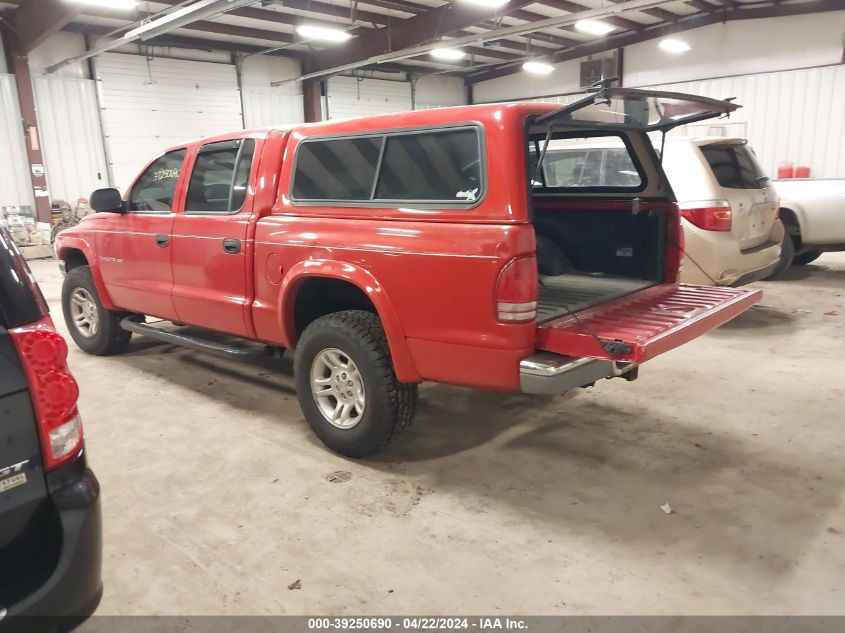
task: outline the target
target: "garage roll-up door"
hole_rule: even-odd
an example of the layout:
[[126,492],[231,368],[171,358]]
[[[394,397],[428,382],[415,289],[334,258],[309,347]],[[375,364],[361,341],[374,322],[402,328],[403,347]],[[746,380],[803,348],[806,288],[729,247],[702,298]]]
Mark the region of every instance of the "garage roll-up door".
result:
[[200,137],[242,129],[241,109],[235,67],[229,64],[154,58],[124,54],[107,53],[96,58],[96,72],[101,83],[103,110],[103,125],[115,185],[123,190],[150,159],[167,147]]
[[411,85],[407,82],[381,80],[375,79],[358,79],[354,77],[332,77],[328,82],[328,114],[330,119],[345,118],[406,111],[412,110]]

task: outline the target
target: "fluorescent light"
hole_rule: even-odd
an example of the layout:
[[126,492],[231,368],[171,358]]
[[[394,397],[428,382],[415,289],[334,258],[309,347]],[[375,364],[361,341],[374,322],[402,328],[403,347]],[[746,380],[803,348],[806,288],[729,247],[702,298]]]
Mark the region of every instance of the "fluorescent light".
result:
[[296,27],[297,34],[306,39],[330,42],[344,42],[351,38],[350,34],[342,29],[331,27],[303,24]]
[[483,7],[488,8],[498,8],[503,6],[509,2],[509,0],[461,0],[468,4],[472,4]]
[[121,9],[132,9],[136,8],[138,3],[137,0],[71,0],[77,4],[82,4],[106,8]]
[[554,71],[554,66],[545,62],[537,61],[526,61],[522,66],[523,70],[529,73],[543,75],[549,74]]
[[612,26],[604,22],[598,20],[584,19],[576,22],[575,25],[576,30],[593,35],[606,35],[616,29]]
[[690,46],[683,40],[675,38],[667,38],[660,41],[658,45],[662,50],[672,53],[678,54],[686,52],[690,50]]
[[445,60],[454,61],[459,60],[465,57],[466,53],[460,49],[450,48],[435,48],[430,51],[430,55],[435,58]]

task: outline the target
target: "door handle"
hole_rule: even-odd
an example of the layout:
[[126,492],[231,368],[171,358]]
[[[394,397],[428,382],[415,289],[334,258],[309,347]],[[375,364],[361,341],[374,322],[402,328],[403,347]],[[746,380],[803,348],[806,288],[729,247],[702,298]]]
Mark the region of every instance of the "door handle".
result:
[[223,240],[223,248],[224,252],[231,254],[235,254],[240,253],[241,249],[241,244],[240,240],[232,238],[227,238]]
[[166,248],[169,244],[169,235],[156,235],[155,239],[157,247]]

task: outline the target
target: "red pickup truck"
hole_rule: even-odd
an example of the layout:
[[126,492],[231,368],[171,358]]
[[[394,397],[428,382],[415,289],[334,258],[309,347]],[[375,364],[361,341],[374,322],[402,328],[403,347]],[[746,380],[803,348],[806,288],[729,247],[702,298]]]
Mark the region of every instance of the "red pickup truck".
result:
[[[231,133],[175,146],[151,161],[123,196],[115,189],[97,190],[90,201],[97,212],[57,237],[56,254],[66,272],[62,300],[67,325],[79,348],[96,355],[124,351],[133,332],[234,357],[284,348],[295,349],[295,379],[304,416],[327,447],[351,457],[376,452],[413,418],[418,382],[429,381],[496,390],[551,394],[614,377],[635,378],[640,364],[690,340],[740,314],[759,299],[759,291],[677,284],[682,245],[678,207],[647,133],[664,132],[682,123],[725,115],[739,106],[729,102],[673,93],[604,88],[572,105],[529,103],[466,106]],[[597,136],[615,136],[629,150],[602,164],[544,163],[544,153]],[[222,344],[145,321],[147,316],[258,342]]]

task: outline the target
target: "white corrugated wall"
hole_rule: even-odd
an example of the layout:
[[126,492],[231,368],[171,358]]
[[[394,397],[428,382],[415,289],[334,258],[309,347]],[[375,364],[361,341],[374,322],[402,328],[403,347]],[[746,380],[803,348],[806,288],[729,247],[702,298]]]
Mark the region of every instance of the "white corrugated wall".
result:
[[682,134],[708,134],[745,136],[753,147],[764,169],[774,177],[779,163],[789,161],[796,165],[811,166],[813,177],[845,177],[845,94],[845,65],[834,66],[658,85],[653,88],[691,93],[721,99],[733,96],[743,107],[724,121],[711,121],[692,125],[678,132]]
[[34,200],[29,173],[21,116],[14,77],[10,74],[0,74],[0,206],[30,206],[34,212]]
[[266,127],[281,125],[286,125],[303,122],[304,118],[302,94],[290,94],[280,91],[268,90],[243,90],[243,101],[244,123],[247,128]]
[[407,111],[412,109],[411,87],[409,82],[372,79],[359,79],[354,77],[339,76],[330,78],[327,83],[328,105],[328,117],[334,119]]
[[241,105],[234,65],[217,63],[158,58],[149,59],[142,56],[112,53],[107,53],[95,58],[96,74],[101,83],[103,106],[103,124],[115,185],[122,189],[128,186],[144,165],[167,147],[193,139],[242,129]]
[[94,189],[108,186],[108,178],[99,119],[95,81],[50,76],[33,78],[36,105],[50,200],[63,199],[73,206],[80,197],[88,198]]

